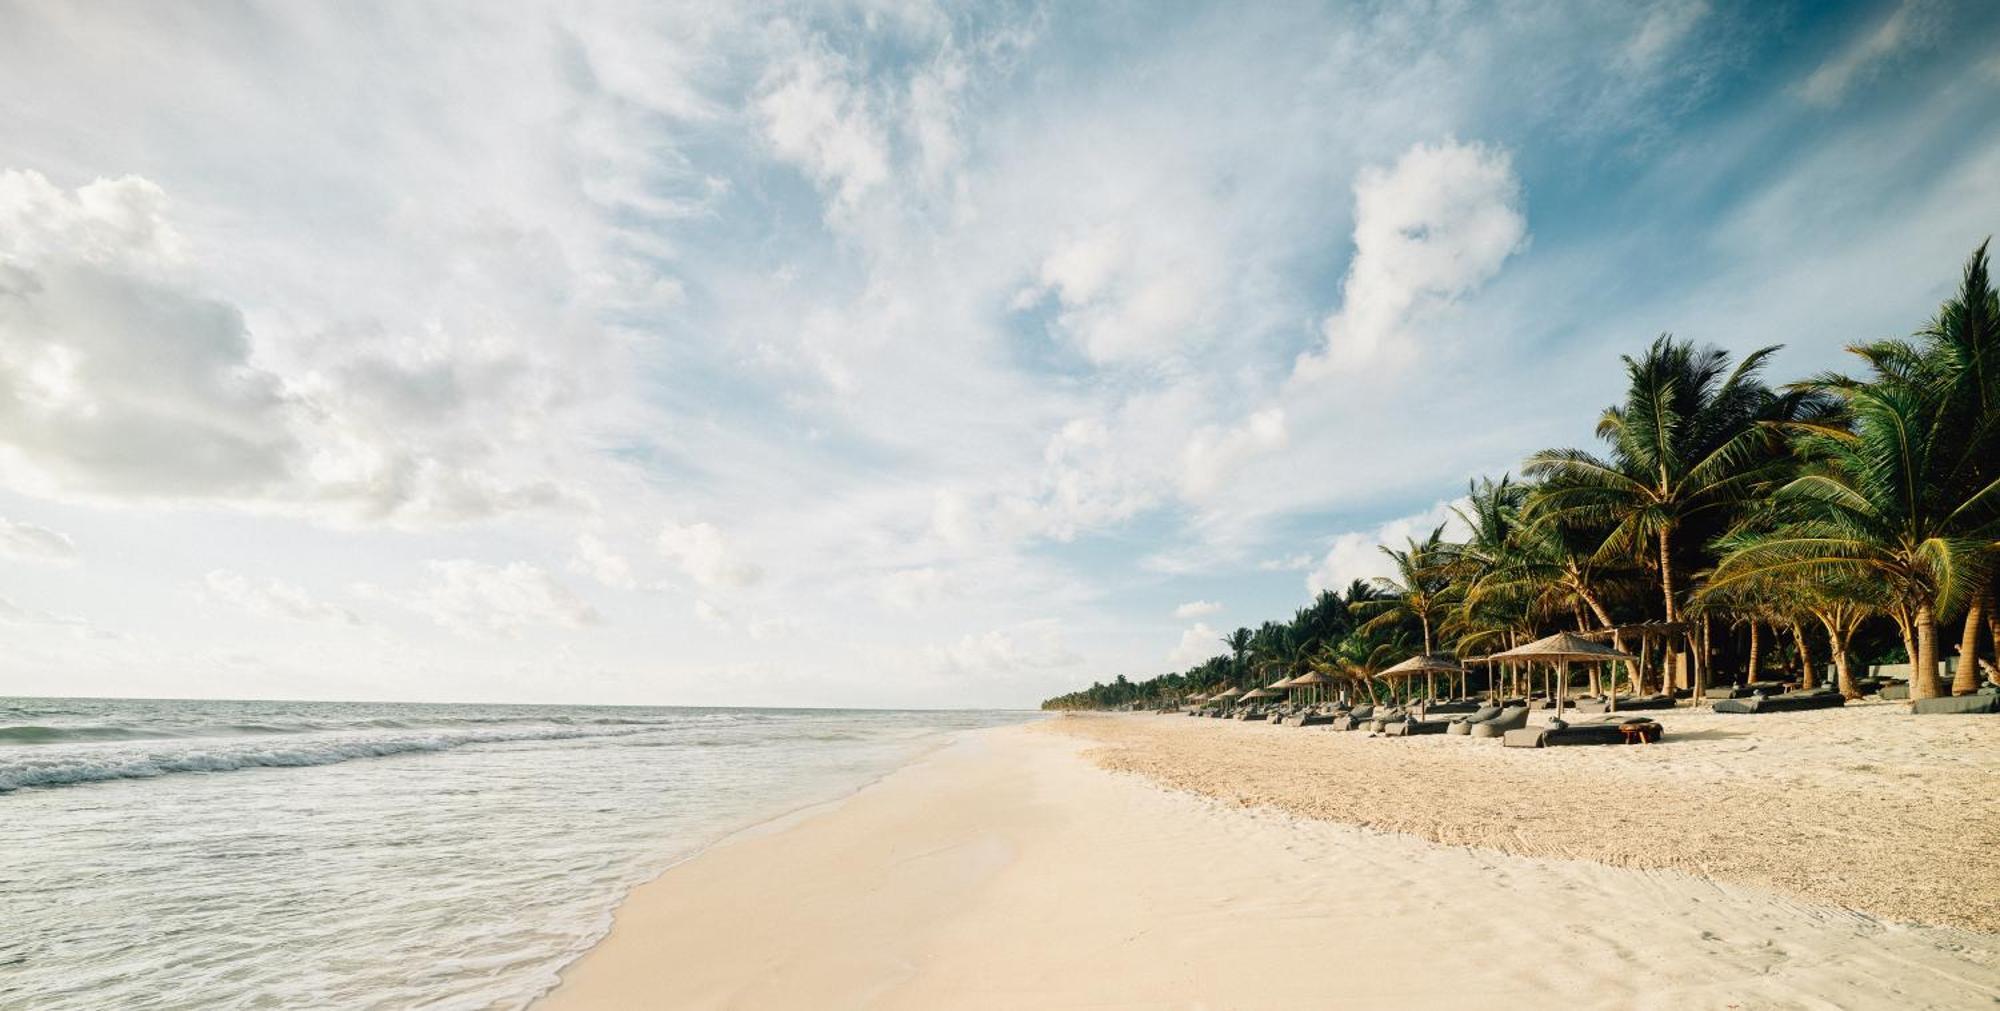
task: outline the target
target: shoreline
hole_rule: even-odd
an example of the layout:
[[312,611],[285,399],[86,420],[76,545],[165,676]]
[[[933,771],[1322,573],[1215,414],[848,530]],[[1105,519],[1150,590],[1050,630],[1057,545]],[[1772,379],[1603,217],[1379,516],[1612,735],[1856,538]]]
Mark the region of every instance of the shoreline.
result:
[[[1140,774],[1102,768],[1103,749],[1057,719],[963,734],[843,798],[772,820],[715,844],[629,892],[606,936],[562,971],[560,983],[533,1006],[548,1011],[621,1007],[1323,1007],[1334,1004],[1458,1007],[1471,992],[1489,1006],[1537,1006],[1557,991],[1585,1006],[1708,1006],[1871,994],[1902,1007],[1961,1006],[2000,985],[2000,934],[1892,923],[1759,888],[1673,871],[1514,855],[1311,818],[1166,787]],[[1305,736],[1310,731],[1231,724],[1226,730]],[[1111,726],[1170,720],[1142,715],[1089,721]],[[1421,966],[1422,972],[1369,972],[1368,966]]]

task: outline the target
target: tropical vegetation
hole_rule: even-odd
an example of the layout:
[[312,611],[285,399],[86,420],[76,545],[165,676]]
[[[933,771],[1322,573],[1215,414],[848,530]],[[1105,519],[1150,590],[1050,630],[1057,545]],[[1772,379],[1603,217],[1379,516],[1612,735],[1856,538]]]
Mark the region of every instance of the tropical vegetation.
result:
[[[1622,361],[1626,390],[1597,422],[1598,451],[1559,446],[1528,455],[1519,476],[1474,479],[1452,522],[1384,551],[1390,576],[1323,592],[1291,617],[1221,637],[1223,651],[1190,668],[1135,681],[1124,676],[1046,701],[1045,709],[1162,705],[1227,688],[1251,689],[1315,670],[1364,698],[1395,690],[1375,675],[1418,653],[1478,657],[1564,629],[1604,636],[1639,635],[1646,651],[1620,673],[1634,690],[1701,691],[1710,684],[1780,677],[1812,687],[1829,666],[1838,690],[1855,695],[1860,665],[1912,662],[1912,697],[1975,692],[2000,660],[2000,348],[2000,308],[1983,243],[1967,261],[1955,293],[1910,337],[1850,345],[1857,368],[1773,386],[1765,378],[1776,344],[1740,357],[1664,334]],[[1938,673],[1955,647],[1949,678]],[[1497,666],[1482,677],[1513,676]]]

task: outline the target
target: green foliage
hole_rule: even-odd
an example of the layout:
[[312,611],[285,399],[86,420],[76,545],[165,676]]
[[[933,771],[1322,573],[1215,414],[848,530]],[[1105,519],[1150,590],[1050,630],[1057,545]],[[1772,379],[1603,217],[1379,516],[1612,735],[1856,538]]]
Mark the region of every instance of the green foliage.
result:
[[1392,577],[1321,593],[1287,620],[1239,630],[1222,640],[1229,650],[1187,670],[1132,683],[1123,677],[1044,702],[1051,709],[1164,705],[1198,692],[1249,687],[1314,669],[1345,680],[1358,696],[1374,693],[1374,674],[1422,649],[1472,655],[1559,628],[1593,628],[1644,620],[1723,617],[1720,649],[1730,651],[1732,630],[1753,621],[1797,632],[1817,625],[1836,654],[1875,663],[1937,656],[1935,625],[1977,597],[1992,614],[2000,568],[2000,310],[1983,243],[1967,262],[1958,293],[1908,340],[1882,340],[1849,347],[1867,369],[1860,377],[1829,373],[1777,389],[1760,378],[1776,346],[1755,350],[1732,365],[1728,352],[1660,336],[1638,357],[1625,356],[1625,398],[1603,412],[1596,431],[1609,452],[1549,448],[1527,458],[1523,480],[1477,478],[1457,514],[1470,533],[1461,543],[1444,540],[1442,528],[1382,552],[1394,563]]

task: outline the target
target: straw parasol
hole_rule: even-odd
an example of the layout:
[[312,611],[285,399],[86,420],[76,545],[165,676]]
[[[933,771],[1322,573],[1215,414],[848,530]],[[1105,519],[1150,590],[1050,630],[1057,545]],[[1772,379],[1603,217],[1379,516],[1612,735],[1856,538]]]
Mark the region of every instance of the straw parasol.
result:
[[[1635,660],[1633,655],[1565,630],[1516,648],[1492,654],[1489,659],[1551,662],[1556,664],[1559,671],[1554,711],[1556,719],[1560,720],[1563,700],[1569,676],[1569,663],[1573,660],[1598,661]],[[1615,691],[1609,698],[1608,709],[1615,712]]]
[[[1336,684],[1336,680],[1317,670],[1312,670],[1288,680],[1289,687],[1316,687],[1324,685]],[[1314,693],[1314,702],[1318,701],[1317,693]]]
[[1257,688],[1245,693],[1239,697],[1239,701],[1246,701],[1258,699],[1271,698],[1279,697],[1278,693],[1262,688]]
[[1410,677],[1421,673],[1427,677],[1427,690],[1430,697],[1435,698],[1434,675],[1441,672],[1459,673],[1463,670],[1451,657],[1444,655],[1417,654],[1379,673],[1378,677]]

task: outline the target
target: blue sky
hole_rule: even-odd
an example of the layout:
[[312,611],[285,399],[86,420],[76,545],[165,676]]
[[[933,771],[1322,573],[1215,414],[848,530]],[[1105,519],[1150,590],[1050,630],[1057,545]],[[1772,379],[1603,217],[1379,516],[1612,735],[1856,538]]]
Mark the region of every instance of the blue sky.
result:
[[1837,364],[1843,343],[1910,331],[1926,317],[2000,213],[2000,8],[1978,3],[1741,4],[960,5],[884,0],[828,4],[0,5],[0,388],[0,621],[11,646],[7,690],[30,693],[754,704],[1023,705],[1098,677],[1153,674],[1202,659],[1226,629],[1289,613],[1316,589],[1380,571],[1375,545],[1439,523],[1471,475],[1505,471],[1542,446],[1582,443],[1617,387],[1618,358],[1664,330],[1737,349],[1782,342],[1781,378]]

